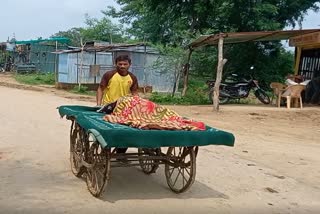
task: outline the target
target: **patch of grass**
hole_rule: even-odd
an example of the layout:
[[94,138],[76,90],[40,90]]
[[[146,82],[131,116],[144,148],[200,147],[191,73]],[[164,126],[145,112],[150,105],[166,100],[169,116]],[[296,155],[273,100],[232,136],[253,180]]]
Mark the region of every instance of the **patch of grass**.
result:
[[[224,105],[232,104],[236,104],[253,105],[262,104],[262,102],[255,96],[253,91],[252,90],[247,98],[235,99],[230,99],[227,104]],[[272,94],[268,92],[266,92],[269,96],[271,101],[271,98]]]
[[94,91],[88,91],[88,87],[84,86],[81,86],[79,89],[79,86],[75,86],[70,92],[78,94],[88,95],[91,96],[95,96],[96,94],[96,92]]
[[[150,99],[152,101],[156,103],[170,105],[178,104],[179,105],[208,105],[212,104],[209,100],[209,91],[208,87],[205,82],[206,82],[206,79],[197,77],[194,77],[189,81],[188,88],[186,95],[183,97],[176,95],[172,98],[171,94],[156,93],[152,93]],[[255,96],[253,92],[253,90],[248,97],[239,100],[235,99],[230,99],[228,103],[224,104],[226,105],[231,104],[242,104],[246,105],[255,104],[261,104],[261,102]],[[272,93],[268,92],[267,93],[270,97],[271,98]],[[181,85],[180,86],[181,91],[183,87],[182,85]]]
[[54,85],[55,83],[55,78],[54,73],[35,73],[31,74],[16,74],[15,77],[16,81],[20,83],[31,85]]

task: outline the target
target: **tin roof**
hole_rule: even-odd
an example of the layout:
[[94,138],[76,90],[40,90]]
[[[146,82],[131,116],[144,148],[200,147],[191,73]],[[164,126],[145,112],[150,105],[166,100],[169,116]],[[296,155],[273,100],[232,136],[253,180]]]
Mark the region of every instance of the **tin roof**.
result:
[[224,33],[207,35],[203,35],[198,38],[189,44],[189,48],[195,48],[208,45],[217,45],[220,37],[224,37],[224,44],[231,44],[247,42],[252,41],[266,41],[285,40],[289,39],[289,38],[301,35],[320,31],[320,29],[308,29],[304,30],[295,30],[273,31],[269,31],[247,32],[238,32]]
[[[145,45],[146,47],[146,52],[149,53],[153,53],[158,54],[159,52],[153,48],[152,47],[148,47],[145,43],[137,43],[135,44],[112,44],[108,45],[92,46],[85,46],[83,49],[83,51],[88,52],[110,52],[121,51],[138,52],[142,52],[142,54],[145,50]],[[81,48],[77,47],[78,48],[74,48],[71,50],[61,50],[53,52],[54,53],[58,54],[67,53],[74,53],[81,52]]]

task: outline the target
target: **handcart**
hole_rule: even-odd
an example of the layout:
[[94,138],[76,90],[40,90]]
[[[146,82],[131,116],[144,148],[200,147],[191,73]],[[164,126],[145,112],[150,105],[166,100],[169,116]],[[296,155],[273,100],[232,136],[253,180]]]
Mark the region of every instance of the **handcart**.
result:
[[[70,160],[72,173],[76,176],[85,178],[88,189],[93,196],[99,197],[105,189],[110,178],[110,172],[112,167],[119,167],[140,166],[143,172],[147,174],[155,173],[161,164],[164,165],[166,180],[168,185],[173,192],[177,193],[181,193],[189,189],[195,180],[196,170],[196,162],[199,146],[214,145],[218,145],[233,146],[235,141],[233,134],[207,126],[205,131],[183,131],[161,130],[142,130],[119,124],[110,123],[103,120],[104,114],[96,112],[98,107],[76,106],[59,106],[59,112],[60,116],[71,120],[70,141]],[[115,153],[116,148],[132,148],[137,148],[137,152]]]

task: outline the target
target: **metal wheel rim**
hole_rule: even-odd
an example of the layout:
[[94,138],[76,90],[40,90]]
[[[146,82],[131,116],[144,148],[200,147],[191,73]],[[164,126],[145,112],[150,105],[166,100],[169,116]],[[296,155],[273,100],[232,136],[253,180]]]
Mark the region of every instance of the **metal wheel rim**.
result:
[[219,97],[219,104],[226,104],[229,100],[229,98],[227,97]]
[[87,174],[86,179],[87,187],[89,191],[93,196],[98,197],[102,194],[106,186],[107,182],[109,178],[110,168],[110,156],[108,152],[104,149],[103,150],[101,146],[98,142],[94,142],[90,147],[88,154],[87,161],[89,164],[93,164],[93,168],[87,168]]
[[261,89],[260,89],[256,91],[256,95],[261,102],[265,104],[269,104],[270,103],[270,99],[268,95],[267,96],[266,92]]
[[[145,160],[139,159],[139,163],[142,170],[145,174],[148,174],[155,173],[159,166],[159,161],[153,160]],[[144,155],[142,154],[147,154],[147,149],[142,148],[138,148],[138,152],[139,156]],[[159,148],[155,149],[151,152],[156,156],[160,154],[161,152]],[[150,154],[149,155],[150,157]]]
[[[168,185],[173,192],[177,193],[181,193],[189,189],[195,180],[196,168],[196,164],[195,151],[193,148],[183,147],[168,147],[167,155],[170,159],[170,164],[168,163],[165,164],[165,174]],[[170,166],[176,163],[183,163],[182,166]]]
[[270,102],[269,97],[268,97],[264,94],[260,92],[260,96],[264,101],[265,103],[269,103]]
[[198,154],[199,148],[199,146],[195,146],[194,149],[195,153],[195,157],[196,159]]
[[78,177],[81,177],[85,170],[85,168],[86,167],[82,166],[81,162],[84,157],[84,150],[85,152],[84,145],[85,139],[84,133],[80,126],[78,124],[74,124],[74,127],[72,126],[70,142],[70,160],[71,170],[74,175]]

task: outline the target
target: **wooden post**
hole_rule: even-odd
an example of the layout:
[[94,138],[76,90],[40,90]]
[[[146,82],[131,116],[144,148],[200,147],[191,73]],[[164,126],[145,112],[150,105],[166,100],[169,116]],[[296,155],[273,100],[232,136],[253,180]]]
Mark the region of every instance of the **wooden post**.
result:
[[80,92],[81,89],[82,76],[83,68],[83,48],[81,48],[81,52],[80,65],[79,79],[78,86]]
[[[94,54],[94,65],[96,65],[96,63],[97,53],[95,49]],[[94,84],[98,83],[97,82],[97,73],[95,73],[94,78]],[[99,70],[99,72],[100,72],[100,71]]]
[[83,42],[81,38],[81,54],[80,65],[80,69],[78,81],[79,81],[78,84],[78,88],[80,92],[81,89],[81,84],[83,73],[82,75],[83,69],[83,53],[85,44],[84,46]]
[[216,79],[214,88],[213,99],[213,110],[215,111],[219,111],[219,89],[222,78],[223,68],[224,64],[228,61],[225,59],[223,59],[223,41],[224,39],[223,34],[221,34],[219,35],[218,52],[218,64],[217,68]]
[[146,94],[147,78],[146,77],[146,65],[147,57],[146,52],[147,54],[147,48],[145,42],[144,43],[144,57],[143,72],[143,80],[144,82],[143,93]]
[[[59,63],[57,61],[58,57],[56,52],[55,55],[54,59],[55,57],[54,62],[54,68],[55,82],[55,86],[58,81],[58,73],[57,69],[58,65],[57,63]],[[58,45],[56,40],[55,45],[55,51],[57,52]]]
[[190,63],[191,55],[193,51],[193,49],[189,49],[188,57],[187,59],[187,63],[185,65],[185,69],[183,69],[184,80],[184,84],[182,94],[181,96],[185,96],[187,90],[188,80],[189,71]]
[[298,75],[299,69],[300,60],[301,56],[301,47],[296,47],[296,54],[295,63],[294,74],[297,75]]

